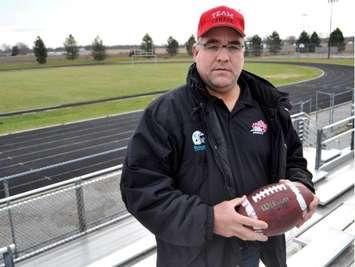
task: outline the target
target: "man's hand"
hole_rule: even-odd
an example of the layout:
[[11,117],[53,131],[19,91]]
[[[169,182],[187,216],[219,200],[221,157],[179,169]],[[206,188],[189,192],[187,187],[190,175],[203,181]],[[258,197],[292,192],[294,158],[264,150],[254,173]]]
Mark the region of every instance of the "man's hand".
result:
[[[308,220],[312,217],[315,212],[317,207],[319,203],[319,198],[315,195],[313,194],[314,197],[308,208],[307,213],[303,216],[302,220],[299,221],[296,226],[299,227],[300,227]],[[287,180],[283,180],[283,179],[279,181],[283,183],[287,182],[291,182],[293,181]],[[294,183],[298,183],[300,182],[292,182]]]
[[226,237],[230,237],[235,236],[243,240],[260,241],[267,241],[267,236],[261,233],[258,233],[251,229],[266,229],[268,226],[266,222],[241,215],[236,211],[235,207],[240,205],[245,196],[244,197],[222,202],[218,204],[213,207],[214,211],[214,233]]

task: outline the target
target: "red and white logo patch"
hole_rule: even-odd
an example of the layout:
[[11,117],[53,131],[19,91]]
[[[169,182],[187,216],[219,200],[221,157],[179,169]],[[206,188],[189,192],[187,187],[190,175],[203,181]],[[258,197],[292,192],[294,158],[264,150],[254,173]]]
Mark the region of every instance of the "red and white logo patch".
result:
[[262,120],[260,120],[258,121],[253,123],[251,127],[251,130],[250,130],[253,134],[257,134],[262,135],[267,132],[268,127],[266,123]]

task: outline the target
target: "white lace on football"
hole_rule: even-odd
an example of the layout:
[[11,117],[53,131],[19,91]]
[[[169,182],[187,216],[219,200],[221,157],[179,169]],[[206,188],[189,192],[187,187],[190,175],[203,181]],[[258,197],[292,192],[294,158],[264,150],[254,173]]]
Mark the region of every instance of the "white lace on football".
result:
[[242,202],[241,204],[244,208],[246,212],[247,216],[255,219],[259,219],[258,218],[255,211],[253,207],[247,198],[245,198]]
[[299,190],[295,184],[289,181],[286,181],[287,185],[289,186],[296,196],[296,198],[303,213],[304,212],[307,210],[307,205],[302,195]]
[[261,200],[267,196],[268,196],[277,192],[283,191],[288,189],[287,188],[286,185],[282,184],[278,184],[264,189],[261,191],[257,193],[252,196],[253,201],[256,203]]

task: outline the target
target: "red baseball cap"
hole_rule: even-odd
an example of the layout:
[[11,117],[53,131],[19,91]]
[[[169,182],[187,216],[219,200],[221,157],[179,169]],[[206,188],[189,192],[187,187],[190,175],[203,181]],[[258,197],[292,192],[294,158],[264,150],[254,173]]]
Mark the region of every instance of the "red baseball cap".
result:
[[199,22],[197,36],[198,38],[205,34],[208,31],[214,28],[219,27],[229,27],[235,30],[240,33],[243,37],[245,36],[244,31],[244,18],[242,14],[233,9],[226,6],[219,6],[206,11],[201,15]]

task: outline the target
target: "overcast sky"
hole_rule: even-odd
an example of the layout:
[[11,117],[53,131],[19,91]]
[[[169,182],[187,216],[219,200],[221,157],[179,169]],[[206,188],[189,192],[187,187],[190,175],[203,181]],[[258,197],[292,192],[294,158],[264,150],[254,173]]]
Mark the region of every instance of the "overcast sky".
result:
[[[169,35],[173,37],[180,43],[184,43],[192,34],[196,35],[197,25],[200,14],[209,8],[219,5],[227,5],[240,11],[245,17],[245,30],[247,37],[257,34],[263,38],[275,30],[284,38],[292,35],[298,37],[302,30],[306,30],[310,35],[314,30],[322,37],[327,37],[329,33],[331,4],[326,0],[238,0],[231,1],[203,0],[140,0],[23,0],[0,0],[0,46],[4,43],[12,46],[19,42],[23,42],[32,47],[36,36],[41,36],[47,47],[55,47],[62,46],[66,37],[71,33],[80,45],[89,45],[98,34],[106,45],[125,44],[140,44],[145,33],[149,33],[156,45],[166,44]],[[354,36],[355,26],[355,0],[339,0],[333,4],[333,18],[332,29],[339,27],[345,36]]]

